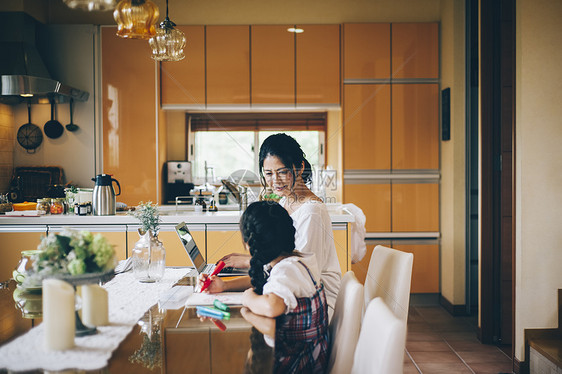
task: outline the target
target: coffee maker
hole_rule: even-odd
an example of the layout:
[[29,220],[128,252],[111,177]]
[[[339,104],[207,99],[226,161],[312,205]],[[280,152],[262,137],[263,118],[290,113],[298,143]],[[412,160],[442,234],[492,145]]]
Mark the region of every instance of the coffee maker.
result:
[[[169,161],[166,163],[165,174],[165,202],[168,204],[176,204],[176,197],[186,197],[190,195],[190,191],[194,188],[194,184],[192,182],[192,177],[191,162],[187,161]],[[193,197],[182,198],[182,203],[193,203]]]

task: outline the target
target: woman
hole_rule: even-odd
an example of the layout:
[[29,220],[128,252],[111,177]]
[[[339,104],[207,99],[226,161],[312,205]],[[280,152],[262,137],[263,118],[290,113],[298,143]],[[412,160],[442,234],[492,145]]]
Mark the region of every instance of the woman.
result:
[[[244,315],[252,324],[260,317],[274,319],[275,323],[268,324],[269,328],[263,325],[256,324],[264,334],[275,340],[275,352],[274,373],[324,373],[327,364],[329,340],[326,297],[314,254],[295,251],[295,229],[288,212],[277,203],[265,201],[251,203],[242,216],[240,227],[245,246],[251,254],[249,276],[251,287],[243,282],[246,277],[236,280],[238,284],[234,287],[235,281],[225,282],[219,277],[213,276],[207,291],[212,292],[245,290],[243,295]],[[201,286],[208,276],[202,273],[199,280]]]
[[[295,246],[296,250],[305,253],[314,253],[318,262],[318,266],[321,271],[321,279],[325,286],[330,316],[332,315],[341,281],[341,271],[333,238],[330,216],[325,205],[306,185],[312,180],[312,169],[297,141],[286,134],[280,133],[268,137],[261,146],[259,156],[259,171],[263,186],[271,189],[276,194],[282,197],[279,202],[289,213],[293,220],[296,231]],[[227,266],[247,268],[249,264],[249,259],[247,255],[239,254],[231,254],[221,258]]]

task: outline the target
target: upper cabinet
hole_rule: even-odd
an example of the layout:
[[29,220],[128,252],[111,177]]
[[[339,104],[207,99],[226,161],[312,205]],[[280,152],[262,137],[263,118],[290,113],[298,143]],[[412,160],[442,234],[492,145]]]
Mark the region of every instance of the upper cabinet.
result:
[[295,34],[286,30],[294,25],[259,25],[251,27],[251,84],[252,104],[295,104]]
[[129,205],[135,205],[142,201],[157,201],[157,149],[154,137],[156,133],[156,93],[154,88],[156,84],[156,67],[148,44],[145,40],[125,39],[116,36],[116,27],[103,27],[101,36],[102,64],[102,132],[103,164],[99,172],[110,174],[121,183],[122,193],[118,200]]
[[177,26],[177,28],[185,33],[187,41],[184,51],[186,57],[183,60],[174,62],[161,62],[160,67],[161,91],[161,104],[170,108],[176,106],[180,106],[184,108],[204,109],[206,102],[205,69],[205,26]]
[[388,79],[391,73],[390,64],[390,23],[370,23],[368,24],[343,24],[343,62],[344,80],[381,79]]
[[296,34],[296,93],[297,105],[318,104],[340,104],[340,25],[296,25],[304,32]]
[[422,78],[435,79],[439,77],[439,54],[438,23],[392,23],[392,79],[401,78],[407,79],[410,78]]
[[250,101],[250,31],[249,26],[206,26],[207,87],[207,105],[243,104],[249,105]]

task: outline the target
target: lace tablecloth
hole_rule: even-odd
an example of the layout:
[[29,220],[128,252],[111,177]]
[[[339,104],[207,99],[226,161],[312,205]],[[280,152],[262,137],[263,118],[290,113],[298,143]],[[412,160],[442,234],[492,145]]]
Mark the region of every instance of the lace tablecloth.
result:
[[130,332],[138,321],[150,307],[158,302],[159,295],[170,288],[190,270],[185,268],[174,269],[167,268],[163,279],[156,283],[140,283],[133,276],[132,272],[120,274],[103,286],[108,292],[109,318],[110,325],[98,327],[98,334],[75,338],[75,347],[69,350],[61,351],[47,351],[44,347],[44,334],[43,323],[28,332],[0,348],[0,368],[17,371],[24,371],[40,369],[55,371],[69,369],[94,370],[106,367],[113,352]]

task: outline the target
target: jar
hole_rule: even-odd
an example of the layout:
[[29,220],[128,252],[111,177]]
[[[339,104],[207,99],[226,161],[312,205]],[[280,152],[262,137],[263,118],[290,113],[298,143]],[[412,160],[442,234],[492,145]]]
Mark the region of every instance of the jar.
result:
[[50,207],[50,213],[53,214],[63,214],[64,212],[64,198],[56,198],[52,199]]
[[89,213],[89,206],[88,208],[89,203],[75,203],[74,208],[74,214],[77,215],[88,215]]
[[26,250],[21,252],[21,256],[20,260],[12,274],[13,278],[17,283],[21,284],[25,278],[26,275],[32,268],[33,263],[32,256],[37,254],[41,251],[37,250]]
[[165,266],[165,258],[166,252],[162,242],[159,241],[157,235],[150,230],[145,233],[140,229],[138,230],[140,238],[135,244],[135,246],[132,252],[132,267],[135,278],[141,282],[150,283],[161,280],[164,274]]
[[42,212],[43,212],[46,214],[50,213],[50,203],[49,199],[44,198],[42,199],[37,199],[37,203],[36,210]]

